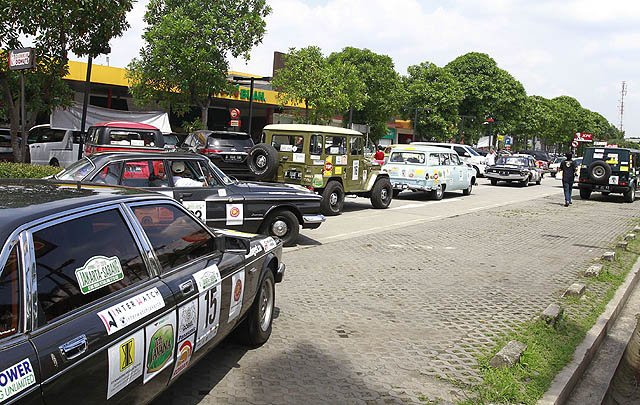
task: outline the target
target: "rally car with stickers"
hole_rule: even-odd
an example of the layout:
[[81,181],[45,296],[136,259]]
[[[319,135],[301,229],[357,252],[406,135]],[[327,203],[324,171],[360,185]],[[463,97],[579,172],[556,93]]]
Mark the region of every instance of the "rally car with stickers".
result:
[[625,202],[633,203],[640,188],[640,151],[626,148],[600,147],[590,147],[585,150],[578,178],[578,185],[582,199],[589,199],[593,192],[601,192],[604,196],[614,193],[621,193]]
[[248,164],[257,179],[281,183],[293,183],[315,191],[322,196],[321,209],[322,214],[329,216],[342,214],[345,195],[351,195],[369,198],[374,208],[384,209],[390,205],[392,198],[392,188],[388,174],[381,172],[379,164],[366,158],[364,154],[365,139],[363,134],[354,130],[329,126],[298,124],[272,124],[264,127],[261,143],[254,146],[249,152]]
[[[253,182],[241,182],[227,176],[205,156],[189,153],[104,152],[85,157],[57,175],[53,180],[79,181],[141,188],[172,196],[209,226],[263,234],[280,238],[286,246],[295,245],[300,228],[315,229],[326,220],[320,213],[321,197],[303,187],[294,185]],[[142,220],[153,223],[161,220],[156,213],[150,212]]]
[[[0,180],[0,322],[0,403],[39,404],[99,403],[122,404],[148,403],[234,330],[234,337],[253,347],[262,345],[271,335],[275,296],[275,284],[283,280],[282,243],[274,238],[229,231],[217,231],[203,225],[194,215],[172,198],[135,189],[38,180]],[[153,222],[143,221],[150,211],[160,211]]]

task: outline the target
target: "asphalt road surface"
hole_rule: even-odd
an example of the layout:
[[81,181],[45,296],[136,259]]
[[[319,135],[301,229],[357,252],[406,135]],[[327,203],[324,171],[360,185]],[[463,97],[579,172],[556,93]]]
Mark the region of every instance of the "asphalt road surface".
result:
[[583,202],[574,191],[574,205],[564,208],[560,181],[546,177],[540,186],[491,186],[483,178],[470,196],[452,192],[439,202],[429,201],[419,193],[404,192],[385,210],[372,209],[367,199],[347,199],[343,215],[330,218],[319,229],[304,231],[301,245],[286,249],[283,258],[288,268],[283,283],[276,286],[276,311],[270,340],[258,349],[247,349],[228,339],[185,374],[157,400],[156,404],[343,404],[423,403],[437,399],[452,401],[463,399],[466,393],[461,385],[480,382],[476,356],[493,348],[501,332],[505,332],[541,313],[551,302],[557,302],[565,288],[577,280],[590,262],[614,245],[617,237],[633,228],[634,219],[640,218],[640,202],[625,204],[620,196],[599,196]]

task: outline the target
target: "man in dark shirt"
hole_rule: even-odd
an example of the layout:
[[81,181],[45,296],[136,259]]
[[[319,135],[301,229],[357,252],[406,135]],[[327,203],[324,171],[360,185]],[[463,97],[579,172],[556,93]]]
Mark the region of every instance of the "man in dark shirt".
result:
[[572,154],[567,152],[566,156],[566,160],[561,163],[560,167],[562,171],[562,180],[564,192],[565,200],[564,206],[567,207],[572,203],[571,199],[573,183],[575,178],[576,167],[575,163],[572,159]]

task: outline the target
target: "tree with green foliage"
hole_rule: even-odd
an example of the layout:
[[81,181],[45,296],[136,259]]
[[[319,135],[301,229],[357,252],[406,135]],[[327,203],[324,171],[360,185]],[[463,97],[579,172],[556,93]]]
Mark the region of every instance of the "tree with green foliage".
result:
[[[404,80],[404,86],[406,93],[406,106],[430,109],[429,112],[419,113],[416,127],[418,134],[421,138],[439,141],[447,141],[454,137],[458,134],[459,106],[463,99],[464,93],[454,76],[447,70],[429,62],[424,62],[419,65],[408,66],[408,75]],[[404,111],[405,118],[413,119],[413,113]]]
[[521,122],[526,98],[526,93],[522,84],[506,71],[498,67],[496,62],[486,54],[473,52],[461,56],[450,62],[445,67],[457,80],[464,93],[464,98],[460,104],[459,111],[461,115],[472,116],[474,120],[466,120],[472,128],[479,131],[487,118],[493,118],[496,122],[496,128],[502,132],[510,132],[516,129]]
[[183,114],[194,104],[202,110],[200,120],[204,129],[208,127],[208,111],[216,95],[224,92],[231,93],[233,88],[227,77],[229,67],[228,56],[241,57],[248,61],[250,50],[263,40],[266,26],[264,19],[271,11],[265,0],[150,0],[143,20],[148,24],[143,35],[145,43],[139,54],[129,65],[130,90],[136,102],[145,105],[157,105]]
[[369,98],[366,86],[355,66],[348,61],[337,58],[330,62],[322,53],[319,47],[311,46],[299,49],[291,48],[284,58],[284,67],[278,70],[273,80],[273,85],[279,92],[279,101],[283,105],[290,103],[305,103],[305,118],[307,123],[328,123],[334,116],[342,114],[352,106],[356,110],[362,110]]
[[[377,54],[368,49],[360,49],[352,47],[346,47],[340,52],[331,54],[328,59],[329,64],[343,63],[353,66],[364,83],[366,90],[367,98],[362,107],[353,110],[353,122],[367,124],[370,129],[370,139],[376,143],[387,131],[386,123],[391,120],[398,111],[401,103],[402,82],[399,75],[395,69],[393,61],[389,56]],[[342,115],[346,118],[350,112],[345,111]]]
[[[68,53],[72,52],[77,55],[94,57],[104,52],[110,39],[121,35],[128,27],[125,14],[132,9],[132,0],[84,0],[80,2],[76,0],[35,0],[28,2],[17,0],[6,0],[0,7],[0,54],[6,55],[9,50],[23,47],[22,39],[26,38],[31,41],[36,49],[36,68],[25,71],[25,91],[26,107],[25,128],[30,128],[40,113],[53,111],[57,106],[66,106],[71,103],[72,91],[61,79],[68,73]],[[19,72],[8,70],[7,64],[0,65],[0,86],[2,93],[0,100],[0,115],[5,116],[9,119],[14,157],[17,162],[23,162],[27,155],[27,141],[18,146],[18,130],[20,119],[19,105],[20,93]]]

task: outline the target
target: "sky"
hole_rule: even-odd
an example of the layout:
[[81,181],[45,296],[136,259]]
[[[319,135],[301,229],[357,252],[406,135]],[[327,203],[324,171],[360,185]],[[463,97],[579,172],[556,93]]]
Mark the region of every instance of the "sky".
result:
[[[273,11],[266,19],[267,29],[263,42],[252,50],[250,60],[230,59],[231,70],[271,77],[274,51],[286,52],[293,47],[319,46],[326,55],[348,46],[367,49],[392,57],[397,72],[406,76],[407,67],[427,61],[443,66],[460,55],[470,52],[486,53],[524,85],[528,95],[538,95],[550,98],[562,95],[574,96],[584,107],[600,113],[618,128],[622,80],[627,82],[628,92],[624,99],[624,128],[627,136],[640,137],[640,47],[640,2],[623,0],[550,0],[453,0],[447,1],[407,0],[267,0]],[[143,17],[148,0],[138,0],[128,17],[131,28],[120,38],[111,41],[110,66],[125,67],[144,44],[141,35],[144,30]],[[106,64],[106,56],[101,56],[95,63]]]

